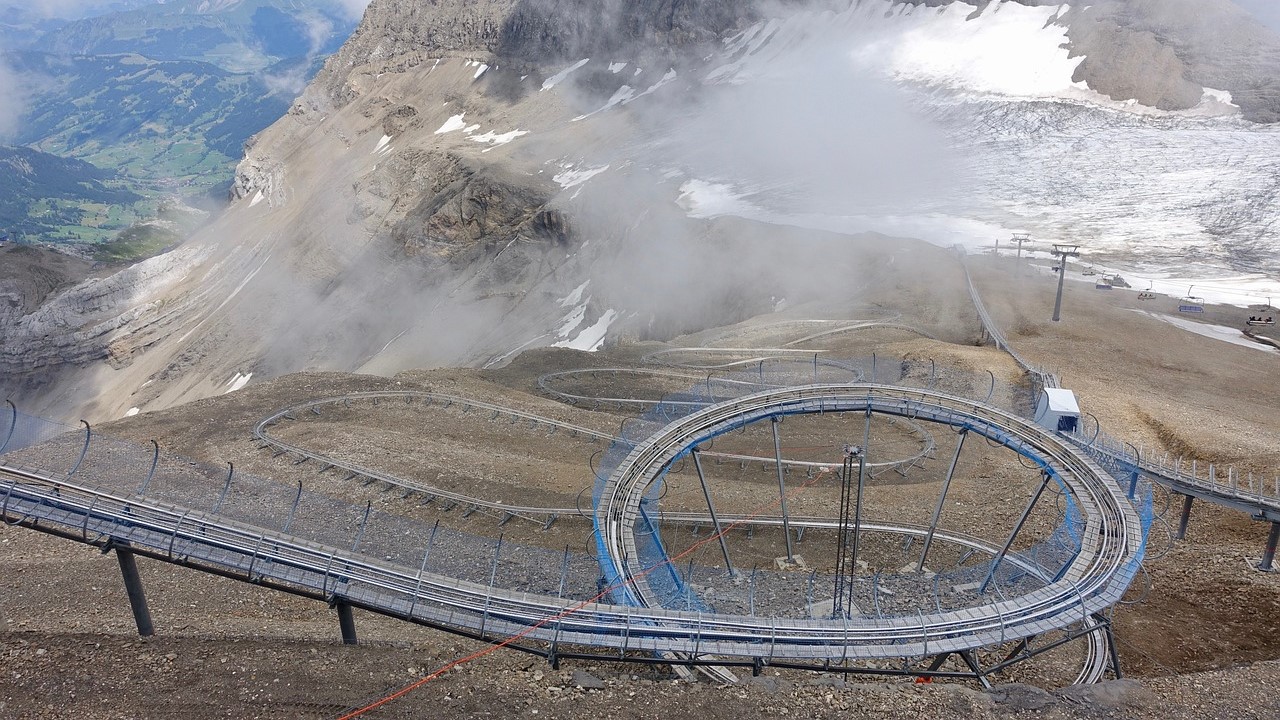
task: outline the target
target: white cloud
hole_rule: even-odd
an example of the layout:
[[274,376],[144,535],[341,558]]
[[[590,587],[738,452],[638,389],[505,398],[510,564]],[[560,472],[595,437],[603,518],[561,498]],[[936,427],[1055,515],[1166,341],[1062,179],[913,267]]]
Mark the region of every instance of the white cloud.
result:
[[25,109],[27,90],[19,75],[12,70],[4,60],[0,57],[0,141],[4,141],[10,137],[17,131],[21,117]]
[[1273,0],[1235,0],[1236,3],[1244,8],[1265,24],[1275,31],[1280,33],[1280,4]]
[[371,0],[338,0],[339,4],[351,19],[358,20],[362,18],[364,12],[370,1]]

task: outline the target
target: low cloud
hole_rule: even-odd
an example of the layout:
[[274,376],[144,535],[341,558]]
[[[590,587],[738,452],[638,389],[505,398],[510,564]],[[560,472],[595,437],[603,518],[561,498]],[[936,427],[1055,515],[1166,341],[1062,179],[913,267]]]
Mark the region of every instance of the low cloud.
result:
[[1244,8],[1260,21],[1276,32],[1280,32],[1280,4],[1273,0],[1235,0],[1237,4]]
[[0,113],[0,142],[9,140],[17,131],[20,125],[21,118],[25,110],[27,89],[21,78],[8,64],[3,57],[0,57]]
[[351,19],[356,20],[361,19],[366,8],[369,4],[371,0],[338,0],[338,3]]

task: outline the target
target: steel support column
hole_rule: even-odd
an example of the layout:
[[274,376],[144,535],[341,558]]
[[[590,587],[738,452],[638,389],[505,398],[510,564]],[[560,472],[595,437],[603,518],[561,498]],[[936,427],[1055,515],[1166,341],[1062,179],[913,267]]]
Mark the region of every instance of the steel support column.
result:
[[932,543],[948,491],[953,478],[969,427],[963,427],[960,432],[958,443],[942,487],[939,498],[930,522],[929,530],[925,538],[921,555],[917,567],[917,572],[923,572],[927,556]]
[[1177,540],[1184,540],[1189,522],[1192,507],[1194,499],[1192,495],[1185,495],[1178,529],[1175,538]]
[[339,602],[335,604],[337,612],[343,645],[357,645],[357,638],[352,607],[346,603]]
[[1264,572],[1271,572],[1273,569],[1273,563],[1278,543],[1280,543],[1280,522],[1272,521],[1270,530],[1267,542],[1261,562],[1257,567]]
[[718,518],[700,460],[698,451],[695,446],[691,451],[694,464],[708,508],[715,532],[726,564],[727,572],[732,576],[734,572],[723,531],[719,522]]
[[794,558],[787,505],[785,484],[780,445],[780,439],[778,427],[780,420],[778,416],[772,416],[771,425],[774,443],[777,474],[780,496],[780,506],[783,522],[783,527],[786,546],[787,561],[790,563],[794,562]]
[[140,636],[147,637],[154,635],[154,628],[145,597],[143,588],[133,552],[125,546],[115,545],[115,551],[136,625]]
[[978,591],[978,594],[985,593],[999,566],[1011,548],[1017,536],[1028,519],[1038,501],[1044,492],[1052,478],[1051,474],[1047,472],[1042,472],[1042,481],[1000,551],[994,559],[988,572]]

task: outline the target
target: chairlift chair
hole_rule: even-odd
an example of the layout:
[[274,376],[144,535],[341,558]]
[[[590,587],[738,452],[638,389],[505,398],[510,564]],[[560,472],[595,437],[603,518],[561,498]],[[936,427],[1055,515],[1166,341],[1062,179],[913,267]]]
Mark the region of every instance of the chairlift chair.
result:
[[1204,298],[1192,295],[1190,291],[1194,288],[1194,284],[1188,288],[1188,295],[1180,299],[1179,304],[1179,312],[1188,313],[1204,313]]

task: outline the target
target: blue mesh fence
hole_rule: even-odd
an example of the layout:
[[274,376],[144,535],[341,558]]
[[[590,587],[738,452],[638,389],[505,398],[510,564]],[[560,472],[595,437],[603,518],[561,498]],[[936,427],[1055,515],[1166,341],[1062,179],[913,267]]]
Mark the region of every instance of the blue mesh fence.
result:
[[[419,570],[514,590],[584,600],[595,596],[602,585],[618,586],[622,578],[603,552],[597,527],[596,556],[513,544],[490,537],[467,534],[375,509],[365,518],[365,506],[260,477],[235,472],[228,486],[228,468],[177,457],[148,445],[95,435],[74,480],[128,497],[143,493],[150,499],[221,516],[274,533],[286,534],[344,551],[356,546],[359,554],[415,572]],[[995,402],[1025,414],[1029,390],[911,360],[814,361],[810,359],[761,360],[736,373],[721,372],[655,404],[640,417],[624,423],[619,438],[605,450],[597,466],[592,499],[598,508],[604,482],[636,445],[667,424],[711,404],[768,388],[867,379],[929,387]],[[759,570],[730,577],[723,569],[697,563],[670,564],[657,517],[665,487],[665,476],[647,488],[636,533],[641,565],[658,604],[675,609],[785,616],[830,617],[834,573]],[[937,573],[885,573],[853,579],[853,602],[861,614],[887,616],[962,608],[995,595],[1015,595],[1040,587],[1060,574],[1080,550],[1082,519],[1074,499],[1059,488],[1054,500],[1057,518],[1052,530],[1035,544],[1012,552],[995,574],[987,597],[979,598],[977,588],[991,568],[990,559],[977,554]],[[20,413],[0,419],[0,440],[13,435],[2,463],[41,469],[57,477],[73,469],[83,448],[84,430]],[[1147,533],[1154,517],[1153,487],[1141,482],[1135,502]],[[1126,467],[1113,459],[1109,468],[1125,486]],[[615,603],[636,603],[621,587],[612,594]],[[1136,560],[1127,571],[1132,578],[1141,567]]]
[[[766,389],[811,384],[870,381],[930,388],[987,402],[1030,419],[1036,404],[1035,384],[1004,384],[993,377],[938,367],[925,360],[865,359],[839,362],[790,359],[755,361],[734,374],[723,371],[654,405],[640,418],[626,422],[621,438],[609,448],[596,468],[593,498],[598,509],[605,483],[636,445],[667,424],[707,406]],[[1081,551],[1083,522],[1079,506],[1060,479],[1054,478],[1052,497],[1057,518],[1050,531],[1034,544],[1012,550],[992,573],[993,558],[981,554],[963,560],[959,565],[936,573],[884,573],[852,579],[853,604],[861,614],[887,617],[956,609],[991,600],[991,596],[1012,596],[1033,591],[1060,578]],[[641,567],[658,604],[674,609],[784,616],[831,617],[835,577],[834,573],[754,570],[746,580],[728,575],[723,569],[669,561],[657,519],[666,471],[645,492],[640,523],[635,532]],[[618,588],[612,600],[626,604],[638,603],[627,588],[620,587],[622,575],[607,555],[597,526],[598,553],[605,582]],[[1145,536],[1152,524],[1151,488],[1145,486],[1136,501]],[[991,580],[985,597],[977,592],[990,572]]]

